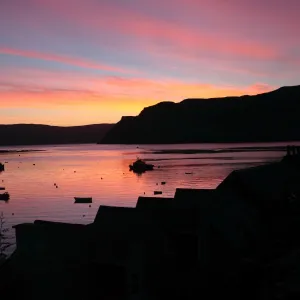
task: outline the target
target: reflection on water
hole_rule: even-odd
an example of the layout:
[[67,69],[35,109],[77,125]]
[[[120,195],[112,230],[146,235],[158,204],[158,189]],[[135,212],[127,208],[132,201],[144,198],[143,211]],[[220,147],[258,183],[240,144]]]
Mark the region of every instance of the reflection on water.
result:
[[[51,146],[9,147],[9,149],[41,149],[46,151],[38,152],[1,154],[0,162],[7,162],[5,172],[0,173],[0,185],[5,186],[11,197],[8,203],[0,201],[0,211],[3,211],[9,226],[24,222],[30,222],[39,219],[68,222],[87,223],[93,220],[99,205],[134,206],[139,195],[153,196],[154,190],[161,190],[164,197],[173,197],[176,187],[207,188],[215,188],[232,170],[277,159],[284,154],[283,142],[274,144],[268,144],[222,145],[218,144],[162,145],[146,145],[138,146],[118,145],[83,145]],[[134,161],[138,156],[161,168],[145,173],[139,176],[129,171],[128,165]],[[74,204],[74,196],[83,197],[93,197],[93,203],[90,208],[88,204]],[[234,147],[239,149],[235,152],[229,151],[201,151],[206,150],[228,149]],[[253,152],[253,148],[248,150],[244,147],[260,147]],[[165,181],[166,185],[161,185],[161,181]],[[276,148],[263,148],[267,146]],[[243,146],[245,151],[240,151]]]

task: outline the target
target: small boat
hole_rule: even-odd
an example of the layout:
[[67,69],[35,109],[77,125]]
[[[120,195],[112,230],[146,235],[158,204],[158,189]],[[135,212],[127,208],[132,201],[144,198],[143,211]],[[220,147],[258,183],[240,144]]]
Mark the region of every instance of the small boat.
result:
[[92,197],[74,197],[75,201],[75,203],[92,203]]
[[147,171],[153,170],[154,166],[153,164],[148,164],[144,161],[138,158],[135,162],[130,165],[129,166],[130,171],[132,171],[136,173],[143,173]]
[[8,201],[10,198],[10,197],[9,193],[5,192],[6,193],[0,194],[0,200]]
[[5,170],[5,168],[4,164],[0,163],[0,172]]
[[0,187],[0,190],[5,190],[5,187]]
[[161,185],[165,185],[167,183],[163,181],[162,183],[161,181]]
[[157,195],[162,194],[162,191],[154,191],[154,195]]

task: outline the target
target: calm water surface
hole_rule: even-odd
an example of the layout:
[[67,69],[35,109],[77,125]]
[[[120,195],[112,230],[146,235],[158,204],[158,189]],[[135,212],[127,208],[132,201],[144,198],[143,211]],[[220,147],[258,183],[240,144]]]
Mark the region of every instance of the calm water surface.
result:
[[[5,172],[0,173],[0,186],[4,186],[11,196],[9,202],[0,201],[0,212],[3,211],[8,227],[25,222],[32,222],[37,219],[77,223],[88,223],[93,221],[99,205],[130,206],[135,206],[138,197],[142,195],[153,196],[154,190],[161,190],[164,197],[173,197],[176,187],[207,188],[215,188],[232,170],[276,160],[284,155],[284,149],[278,146],[284,146],[288,143],[273,143],[271,144],[192,144],[170,145],[85,145],[10,147],[1,147],[0,150],[7,149],[26,149],[45,150],[40,152],[31,152],[19,154],[0,154],[0,162],[7,162]],[[138,157],[142,158],[161,168],[138,176],[129,171],[128,165]],[[88,204],[74,204],[74,196],[83,197],[93,197],[93,202],[90,208]],[[205,150],[217,150],[244,147],[241,152],[213,152]],[[202,149],[201,153],[179,153],[173,150]],[[248,152],[246,147],[269,147],[269,149],[253,149]],[[161,185],[161,181],[166,181],[166,185]],[[58,184],[58,188],[54,187],[54,183]]]

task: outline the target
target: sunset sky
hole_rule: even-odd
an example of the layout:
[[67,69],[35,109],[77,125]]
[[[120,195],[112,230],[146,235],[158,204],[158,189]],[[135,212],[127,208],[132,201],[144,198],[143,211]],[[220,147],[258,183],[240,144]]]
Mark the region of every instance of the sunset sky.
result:
[[0,0],[0,124],[23,123],[32,123],[62,125],[77,125],[120,121],[121,115],[137,115],[143,107],[162,101],[179,101],[189,97],[210,97],[261,93],[286,85],[300,85],[300,0]]

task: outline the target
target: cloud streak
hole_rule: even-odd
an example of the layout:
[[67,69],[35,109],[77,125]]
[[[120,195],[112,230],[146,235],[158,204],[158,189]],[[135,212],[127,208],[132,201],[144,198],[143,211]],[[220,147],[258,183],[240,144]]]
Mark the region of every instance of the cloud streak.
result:
[[123,69],[118,67],[111,66],[104,64],[100,64],[96,62],[88,60],[89,59],[84,59],[73,57],[62,55],[47,53],[43,53],[34,51],[30,51],[0,46],[0,54],[24,57],[26,58],[42,60],[51,61],[66,64],[82,68],[92,69],[99,70],[117,72],[124,73],[128,73],[128,70]]
[[[86,1],[87,5],[74,4],[70,13],[70,5],[75,2],[68,0],[64,0],[62,6],[61,2],[53,1],[37,1],[43,7],[53,11],[58,11],[58,17],[61,19],[69,19],[76,28],[83,29],[90,34],[94,34],[94,37],[105,29],[111,36],[104,36],[109,40],[117,36],[126,36],[135,47],[147,50],[159,52],[166,51],[185,53],[187,55],[195,55],[197,54],[216,57],[233,56],[238,58],[261,59],[276,59],[279,54],[277,49],[261,41],[252,40],[250,42],[247,37],[241,35],[235,38],[226,34],[222,34],[222,30],[206,30],[201,26],[191,25],[187,23],[178,22],[177,20],[169,21],[159,16],[151,16],[146,13],[139,10],[130,10],[115,4],[113,1],[103,1],[100,5],[93,1]],[[180,14],[180,9],[184,8],[182,0],[176,12]],[[170,9],[171,6],[175,12],[174,3],[168,1]],[[222,12],[220,12],[214,17],[222,18]],[[159,7],[159,4],[154,1],[153,5]],[[101,10],[101,17],[98,16]],[[204,9],[208,7],[204,5]]]
[[[87,106],[91,104],[107,105],[120,104],[126,102],[131,102],[139,109],[160,101],[180,101],[186,98],[207,98],[227,96],[237,96],[245,94],[255,94],[272,90],[274,87],[264,83],[247,86],[219,85],[209,84],[197,81],[184,81],[171,78],[157,79],[142,77],[102,76],[79,74],[68,72],[49,72],[31,69],[26,71],[18,72],[14,70],[6,72],[6,76],[0,76],[0,93],[2,99],[13,97],[15,99],[20,96],[19,104],[23,102],[22,98],[25,94],[27,99],[26,105],[37,105],[33,98],[39,98],[40,105],[50,105],[60,103],[62,98],[64,98],[65,103],[74,105]],[[2,101],[2,105],[13,105],[14,101]],[[76,100],[82,97],[90,99],[81,102]],[[31,78],[26,81],[21,79],[25,78]],[[41,101],[41,96],[44,97]]]

